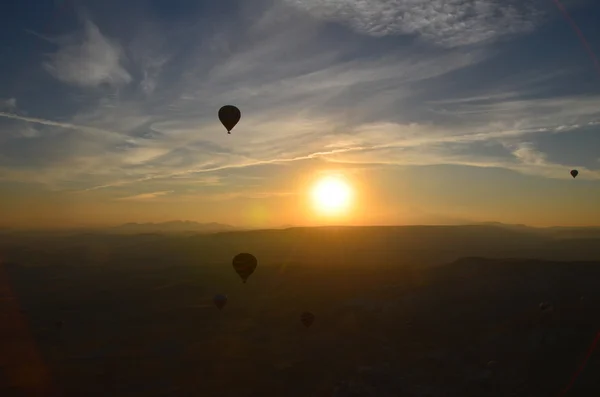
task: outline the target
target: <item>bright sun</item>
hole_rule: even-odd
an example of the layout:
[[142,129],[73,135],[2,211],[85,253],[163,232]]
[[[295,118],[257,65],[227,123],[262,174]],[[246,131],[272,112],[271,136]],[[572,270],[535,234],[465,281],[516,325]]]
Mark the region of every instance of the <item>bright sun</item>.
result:
[[345,211],[350,206],[351,192],[350,186],[341,178],[332,176],[328,176],[319,180],[315,185],[312,191],[312,196],[315,206],[319,211],[329,215],[338,214]]

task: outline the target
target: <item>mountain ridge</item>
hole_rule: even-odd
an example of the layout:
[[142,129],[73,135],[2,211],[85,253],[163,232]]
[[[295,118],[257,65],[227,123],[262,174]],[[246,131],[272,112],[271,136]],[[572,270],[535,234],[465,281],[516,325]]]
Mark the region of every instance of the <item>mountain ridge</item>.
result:
[[188,232],[213,233],[229,231],[241,231],[246,229],[236,227],[228,224],[216,223],[218,222],[201,223],[193,221],[187,221],[176,220],[157,223],[152,222],[140,223],[132,222],[99,230],[122,233],[149,233],[172,232]]

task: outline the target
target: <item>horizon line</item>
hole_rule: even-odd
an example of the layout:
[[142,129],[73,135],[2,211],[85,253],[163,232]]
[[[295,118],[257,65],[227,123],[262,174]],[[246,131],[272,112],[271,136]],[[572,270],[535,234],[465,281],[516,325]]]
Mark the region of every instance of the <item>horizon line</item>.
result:
[[[22,227],[0,226],[0,232],[4,231],[21,232],[49,232],[108,231],[130,225],[141,226],[159,226],[171,223],[186,223],[195,224],[201,226],[217,225],[226,228],[231,228],[236,230],[215,230],[204,234],[210,234],[234,232],[255,231],[281,230],[307,228],[369,228],[378,227],[382,228],[405,227],[454,227],[477,226],[503,226],[536,229],[568,228],[573,229],[587,229],[600,228],[600,225],[568,225],[536,226],[524,224],[519,224],[505,223],[494,221],[490,221],[455,223],[425,223],[421,224],[417,223],[397,224],[359,224],[355,225],[345,224],[325,224],[303,225],[259,226],[239,226],[217,222],[202,222],[186,220],[171,220],[162,222],[129,222],[120,224],[110,225],[50,227]],[[201,231],[189,230],[180,230],[173,233],[194,232],[201,233]]]

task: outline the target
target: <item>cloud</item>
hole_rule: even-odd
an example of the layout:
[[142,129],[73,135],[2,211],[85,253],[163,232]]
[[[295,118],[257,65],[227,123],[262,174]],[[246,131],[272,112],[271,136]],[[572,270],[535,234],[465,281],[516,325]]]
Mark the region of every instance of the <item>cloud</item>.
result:
[[99,106],[89,110],[80,112],[74,115],[71,119],[71,123],[75,125],[107,131],[118,131],[119,134],[127,135],[135,137],[135,131],[147,124],[152,122],[152,115],[146,113],[142,107],[135,103],[125,103],[104,98],[101,102]]
[[[412,139],[387,145],[378,145],[335,155],[330,155],[323,157],[328,161],[349,164],[418,165],[433,165],[437,164],[464,165],[478,167],[492,167],[512,170],[523,174],[556,179],[570,179],[568,172],[570,168],[564,165],[550,162],[547,154],[539,150],[533,142],[527,140],[527,136],[552,133],[567,133],[578,130],[575,125],[569,126],[563,126],[552,128],[547,128],[524,130],[491,131],[486,133],[455,134],[435,137],[435,134],[426,139]],[[600,172],[579,165],[580,179],[600,180]]]
[[[115,141],[111,148],[90,161],[87,170],[104,169],[102,180],[91,178],[89,184],[98,188],[116,186],[159,179],[176,178],[228,169],[234,170],[264,164],[286,163],[314,158],[326,153],[357,149],[344,147],[338,131],[351,123],[360,126],[365,120],[399,114],[395,111],[400,102],[410,98],[409,85],[446,74],[481,61],[486,55],[482,52],[409,55],[405,53],[379,58],[336,61],[336,57],[352,48],[322,46],[313,32],[306,33],[304,24],[295,24],[290,34],[260,33],[273,39],[260,40],[233,53],[208,76],[195,76],[195,70],[205,70],[206,59],[197,59],[198,54],[193,53],[188,57],[173,57],[179,60],[178,70],[185,66],[188,72],[172,76],[175,80],[160,86],[154,85],[152,102],[138,96],[102,98],[99,106],[74,114],[65,126],[84,126],[97,129],[119,131],[123,136],[121,141]],[[237,102],[244,104],[243,133],[230,139],[216,132],[222,128],[210,110],[218,103],[234,96]],[[161,52],[162,44],[140,49],[142,43],[155,41],[143,37],[129,47],[131,56],[143,69],[155,58],[162,68],[171,57]],[[336,109],[336,101],[346,101],[351,90],[363,102],[355,105],[352,120],[337,117],[343,109]],[[300,50],[282,59],[280,50],[290,46]],[[171,101],[168,96],[178,91],[177,99]],[[270,65],[269,73],[264,73],[265,61]],[[228,34],[220,33],[219,37],[231,38]],[[115,177],[109,181],[108,175],[112,172]],[[193,99],[180,101],[181,96]],[[148,37],[161,36],[154,32]],[[201,64],[188,63],[191,59]]]
[[92,135],[98,134],[103,135],[110,135],[119,137],[121,134],[117,132],[81,125],[77,125],[69,123],[62,122],[58,122],[39,118],[22,116],[12,113],[0,112],[0,117],[4,117],[10,119],[19,120],[43,125],[50,126],[58,127],[66,129],[75,130],[91,134]]
[[129,83],[133,78],[122,65],[123,53],[119,45],[107,39],[93,22],[86,19],[83,34],[67,36],[54,40],[59,47],[56,52],[48,56],[49,60],[43,63],[44,68],[57,79],[66,83],[86,87],[95,87],[105,84],[112,86],[117,86]]
[[16,131],[16,135],[20,137],[27,138],[35,138],[40,137],[42,133],[32,125],[30,124],[26,124],[26,125]]
[[0,100],[0,111],[5,111],[12,112],[17,110],[17,103],[16,98],[10,98],[5,100],[1,99]]
[[153,199],[173,193],[173,191],[160,191],[158,192],[148,193],[131,196],[116,199],[119,201],[144,201],[153,200]]
[[128,47],[130,58],[136,65],[139,69],[140,78],[139,87],[146,96],[151,95],[156,89],[158,85],[160,76],[164,67],[170,61],[172,49],[168,46],[173,45],[168,41],[169,36],[161,33],[159,27],[149,22],[145,22],[144,27],[140,28],[138,32]]
[[[203,200],[206,201],[218,201],[231,200],[240,198],[251,199],[259,199],[283,197],[287,197],[295,195],[295,192],[277,192],[272,191],[258,192],[253,190],[253,191],[219,193],[206,193],[180,194],[172,197],[178,202]],[[149,201],[172,194],[175,191],[171,190],[169,191],[161,191],[141,194],[114,199],[118,201]]]
[[[557,164],[549,162],[546,154],[538,150],[532,142],[526,141],[512,144],[509,143],[505,146],[510,149],[519,163],[511,167],[506,167],[525,174],[541,176],[549,178],[566,179],[572,178],[569,173],[570,169],[562,164]],[[581,174],[580,179],[600,180],[600,172],[594,170],[590,170],[584,167],[578,167]]]
[[546,164],[546,157],[543,153],[537,152],[531,142],[521,142],[513,146],[513,155],[523,163],[526,164],[530,164],[538,166]]
[[261,199],[276,198],[289,197],[298,194],[294,192],[270,192],[272,191],[263,192],[249,191],[247,192],[218,193],[212,194],[208,193],[177,196],[177,201],[195,201],[199,200],[212,201],[220,201],[238,199],[240,198],[245,199]]
[[[102,189],[150,181],[189,177],[193,175],[213,173],[224,170],[234,171],[269,164],[286,164],[320,158],[332,161],[362,164],[426,165],[443,163],[490,167],[504,167],[543,176],[561,177],[558,164],[550,174],[547,168],[538,168],[539,163],[529,161],[517,166],[512,158],[487,155],[478,150],[456,153],[462,149],[454,144],[495,143],[517,142],[527,135],[546,133],[568,133],[599,122],[593,120],[585,124],[558,124],[559,118],[547,120],[550,124],[529,123],[527,115],[523,115],[525,122],[520,120],[512,113],[505,121],[484,123],[468,128],[434,124],[380,122],[350,126],[339,132],[333,120],[293,119],[269,123],[248,121],[248,130],[244,136],[236,136],[234,141],[227,136],[229,151],[224,153],[221,145],[205,144],[195,147],[187,142],[185,152],[178,148],[162,155],[160,150],[166,150],[170,143],[162,141],[156,149],[140,148],[133,152],[130,160],[124,158],[121,163],[144,163],[148,168],[139,168],[127,178],[121,178],[106,184],[97,185],[87,190]],[[259,130],[268,131],[279,130],[278,134],[262,134]],[[143,157],[136,156],[136,152],[144,153]],[[574,109],[575,114],[580,114],[581,109]],[[521,108],[514,108],[519,113]],[[193,161],[182,161],[187,158]]]
[[505,100],[474,100],[464,103],[446,104],[440,107],[432,107],[444,110],[439,113],[453,117],[471,125],[486,125],[492,121],[500,126],[510,126],[514,129],[525,130],[534,130],[547,128],[553,131],[559,132],[565,129],[576,129],[586,126],[596,125],[600,119],[600,97],[591,95],[579,96],[562,96],[529,99],[527,91],[522,91],[517,95],[507,96]]
[[[551,64],[547,69],[522,69],[521,61],[509,71],[504,54],[488,47],[461,47],[470,43],[484,43],[533,28],[540,18],[531,1],[515,3],[488,0],[412,1],[351,1],[289,1],[267,11],[254,10],[255,19],[233,17],[229,23],[199,24],[182,28],[168,18],[155,25],[132,17],[128,40],[108,41],[90,21],[82,38],[57,41],[60,47],[50,62],[72,78],[66,82],[80,86],[119,85],[136,82],[106,95],[100,90],[76,91],[84,98],[76,105],[56,96],[57,120],[0,112],[0,117],[37,125],[43,135],[46,126],[68,129],[76,134],[46,145],[48,153],[63,145],[65,158],[59,162],[22,142],[10,143],[32,156],[46,183],[73,191],[96,190],[128,185],[157,193],[181,189],[177,182],[211,186],[210,177],[222,175],[218,182],[226,186],[231,179],[271,164],[273,168],[324,160],[357,167],[373,164],[394,165],[465,164],[486,167],[503,167],[540,175],[562,175],[559,169],[525,158],[527,147],[515,146],[537,134],[567,134],[600,119],[600,101],[592,94],[572,93],[567,97],[551,90],[569,74],[560,75]],[[216,117],[216,109],[226,103],[236,103],[242,110],[242,122],[228,136]],[[373,37],[362,37],[346,30],[323,29],[319,22],[298,12],[298,7],[324,18],[336,18]],[[434,47],[421,41],[399,44],[379,36],[410,33],[448,48]],[[74,72],[89,62],[106,72],[82,76]],[[498,79],[498,68],[511,78]],[[5,178],[15,178],[18,172],[5,172]],[[41,177],[19,173],[35,182]]]
[[159,75],[164,64],[168,61],[168,57],[163,57],[165,58],[151,59],[146,61],[143,70],[143,78],[141,82],[140,81],[140,86],[143,92],[148,95],[152,94],[156,88],[158,75]]
[[358,32],[376,37],[401,34],[416,34],[424,39],[446,47],[453,47],[492,41],[502,37],[532,31],[541,18],[541,11],[536,8],[534,1],[528,0],[367,0],[283,0],[288,4],[305,11],[317,18],[340,22]]

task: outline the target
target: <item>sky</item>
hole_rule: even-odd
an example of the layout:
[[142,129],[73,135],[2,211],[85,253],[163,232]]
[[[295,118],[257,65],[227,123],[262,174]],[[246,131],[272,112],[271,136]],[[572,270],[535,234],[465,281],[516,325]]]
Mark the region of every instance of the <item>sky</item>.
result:
[[[600,3],[594,0],[167,0],[25,0],[8,2],[0,16],[0,226],[32,228],[114,225],[129,222],[160,222],[178,219],[257,227],[328,224],[445,224],[493,221],[541,226],[600,226],[600,63]],[[310,187],[324,175],[339,174],[353,187],[352,209],[334,219],[317,214],[309,200]],[[242,120],[228,136],[216,113],[224,104],[239,106]],[[575,168],[580,172],[575,180],[568,173]]]

